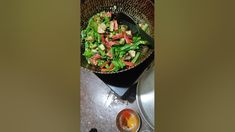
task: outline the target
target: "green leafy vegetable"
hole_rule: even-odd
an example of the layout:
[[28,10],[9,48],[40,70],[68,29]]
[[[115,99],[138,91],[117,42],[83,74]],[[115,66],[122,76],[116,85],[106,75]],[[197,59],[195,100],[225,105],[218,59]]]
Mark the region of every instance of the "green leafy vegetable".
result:
[[[144,46],[146,47],[148,42],[144,40],[136,34],[131,34],[130,29],[125,25],[118,25],[119,23],[111,17],[111,12],[103,12],[98,13],[89,19],[87,27],[81,31],[81,38],[84,43],[85,50],[82,55],[85,56],[87,61],[90,65],[94,65],[101,68],[101,71],[110,72],[115,72],[121,70],[137,63],[143,55],[140,51],[142,51]],[[143,24],[141,25],[145,30],[149,29],[147,24]]]

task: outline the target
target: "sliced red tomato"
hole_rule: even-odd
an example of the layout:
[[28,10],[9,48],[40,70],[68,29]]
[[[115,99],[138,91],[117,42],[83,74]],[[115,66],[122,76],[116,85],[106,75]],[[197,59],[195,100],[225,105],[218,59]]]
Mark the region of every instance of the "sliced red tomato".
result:
[[112,37],[113,40],[119,39],[124,37],[125,36],[121,33],[120,33],[118,34],[117,34],[113,36]]
[[114,20],[114,30],[117,31],[118,29],[118,25],[117,20]]

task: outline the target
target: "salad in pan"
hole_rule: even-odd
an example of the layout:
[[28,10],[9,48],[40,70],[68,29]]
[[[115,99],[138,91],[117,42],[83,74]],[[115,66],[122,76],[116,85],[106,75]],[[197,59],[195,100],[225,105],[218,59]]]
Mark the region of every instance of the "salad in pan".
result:
[[[82,29],[81,35],[85,50],[82,54],[87,60],[88,64],[96,66],[100,68],[101,72],[116,72],[123,69],[132,67],[136,65],[145,54],[148,50],[147,41],[143,40],[140,36],[136,34],[132,34],[131,30],[125,25],[118,24],[118,21],[113,18],[111,12],[107,12],[103,11],[92,16],[89,20],[87,27],[83,31]],[[144,31],[148,30],[148,24],[138,24]]]

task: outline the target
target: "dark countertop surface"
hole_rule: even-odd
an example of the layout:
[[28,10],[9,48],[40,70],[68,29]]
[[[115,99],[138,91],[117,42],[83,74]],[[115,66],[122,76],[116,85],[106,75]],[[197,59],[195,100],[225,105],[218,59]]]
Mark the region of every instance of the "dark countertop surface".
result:
[[[118,130],[116,126],[116,117],[119,111],[120,111],[125,108],[130,108],[140,113],[136,101],[133,102],[133,103],[117,98],[107,85],[103,82],[94,74],[85,70],[81,69],[80,80],[80,111],[81,129],[80,127],[81,132],[89,132],[91,128],[95,128],[100,132],[118,132]],[[153,131],[147,124],[144,120],[142,116],[141,119],[142,124],[140,130],[140,132],[151,132]]]

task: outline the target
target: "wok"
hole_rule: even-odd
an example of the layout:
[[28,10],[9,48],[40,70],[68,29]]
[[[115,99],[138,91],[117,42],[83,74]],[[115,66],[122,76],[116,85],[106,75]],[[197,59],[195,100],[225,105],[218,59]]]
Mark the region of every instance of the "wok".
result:
[[[137,23],[146,23],[150,26],[149,27],[150,30],[148,34],[152,37],[154,38],[154,5],[152,1],[150,0],[86,0],[81,2],[81,30],[85,29],[87,25],[90,18],[97,13],[103,11],[110,11],[114,13],[124,13],[130,17]],[[130,85],[132,83],[136,80],[136,78],[130,77],[130,73],[133,73],[137,75],[133,75],[138,77],[140,73],[138,71],[142,69],[148,65],[149,63],[145,61],[152,61],[153,59],[153,54],[154,50],[153,49],[149,49],[145,56],[141,59],[139,63],[135,65],[135,66],[128,69],[124,69],[116,72],[101,72],[100,69],[94,66],[88,64],[85,57],[82,54],[84,50],[83,42],[81,42],[81,67],[83,69],[93,72],[98,76],[104,78],[103,82],[104,81],[114,85],[119,84],[122,86]],[[127,81],[123,81],[123,78],[127,78],[128,76],[129,80]]]

